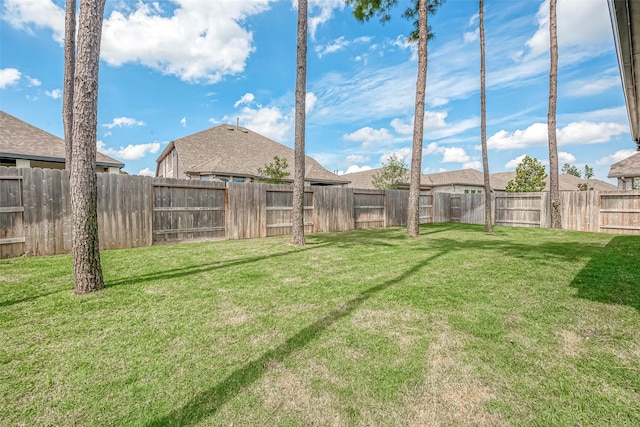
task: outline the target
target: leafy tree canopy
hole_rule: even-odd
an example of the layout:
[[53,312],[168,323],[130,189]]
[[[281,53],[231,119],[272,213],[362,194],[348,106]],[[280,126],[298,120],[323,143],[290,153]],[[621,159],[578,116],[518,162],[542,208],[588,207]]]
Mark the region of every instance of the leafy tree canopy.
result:
[[271,184],[283,184],[285,183],[284,179],[289,176],[290,176],[290,172],[287,171],[288,163],[286,159],[278,156],[274,156],[274,161],[265,165],[265,166],[258,169],[258,173],[265,178],[265,182]]
[[408,181],[408,172],[406,163],[404,158],[400,157],[393,153],[383,164],[382,170],[373,175],[373,186],[377,189],[397,189],[402,185],[406,185]]
[[584,179],[592,179],[594,175],[594,173],[593,168],[588,165],[585,165],[584,171],[583,174]]
[[[398,2],[398,0],[345,0],[346,4],[354,6],[353,14],[355,18],[361,22],[369,21],[373,16],[378,16],[382,23],[389,22],[391,18],[390,11]],[[412,0],[412,5],[403,12],[402,16],[409,20],[413,20],[414,29],[408,37],[409,41],[418,41],[419,36],[418,21],[419,0]],[[428,13],[431,15],[435,14],[437,10],[447,0],[428,0]],[[434,36],[429,25],[428,30],[428,39],[431,40]]]
[[547,176],[545,169],[538,159],[532,158],[527,155],[516,168],[516,175],[514,180],[509,181],[506,187],[506,192],[539,192],[544,190],[545,186],[545,179]]
[[576,166],[571,165],[568,163],[566,163],[562,166],[561,171],[562,173],[572,175],[581,178],[581,173]]

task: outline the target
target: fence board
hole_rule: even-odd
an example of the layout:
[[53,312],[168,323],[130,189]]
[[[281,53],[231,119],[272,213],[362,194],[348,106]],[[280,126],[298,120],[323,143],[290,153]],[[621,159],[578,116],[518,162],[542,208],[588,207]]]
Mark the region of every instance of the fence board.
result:
[[153,243],[164,243],[209,240],[217,240],[226,238],[226,189],[224,184],[216,183],[207,186],[199,185],[189,187],[182,184],[171,186],[169,181],[164,181],[157,185],[153,184],[154,188],[153,221]]
[[640,191],[626,191],[624,192],[605,192],[600,194],[600,218],[599,231],[607,233],[628,234],[640,234]]
[[432,223],[434,218],[433,209],[434,205],[433,198],[433,193],[421,192],[419,198],[419,223]]
[[349,188],[314,186],[314,231],[319,232],[340,231],[344,231],[353,229],[355,225],[354,212],[354,201],[353,190]]
[[505,193],[496,195],[495,202],[495,221],[496,225],[516,226],[525,227],[541,227],[545,222],[545,216],[547,211],[544,207],[546,201],[544,193]]
[[[293,195],[292,189],[288,186],[281,188],[283,186],[277,186],[280,188],[271,188],[266,191],[266,236],[288,235],[292,233]],[[313,220],[313,191],[304,191],[304,229],[305,233],[313,232],[314,223]]]
[[403,190],[386,190],[385,193],[386,201],[385,206],[386,222],[386,226],[406,226],[408,217],[408,192]]
[[363,190],[354,190],[354,228],[358,229],[365,228],[373,228],[386,226],[385,207],[385,192],[382,190],[373,190],[369,191]]
[[25,247],[24,210],[22,195],[22,178],[16,168],[0,168],[0,259],[13,257],[22,255],[25,251]]
[[227,237],[230,239],[238,239],[266,237],[266,191],[269,186],[268,184],[256,183],[249,185],[246,183],[228,183],[228,220]]

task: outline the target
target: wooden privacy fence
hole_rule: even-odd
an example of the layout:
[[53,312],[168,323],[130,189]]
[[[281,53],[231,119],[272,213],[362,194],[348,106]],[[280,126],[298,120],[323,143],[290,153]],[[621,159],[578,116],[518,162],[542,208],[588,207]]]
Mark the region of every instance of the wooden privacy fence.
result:
[[[98,174],[98,229],[101,249],[133,248],[162,243],[220,239],[239,239],[291,234],[292,190],[290,186],[272,185],[257,183],[222,183],[109,174]],[[68,172],[61,170],[39,169],[21,169],[0,167],[0,259],[26,254],[39,255],[66,253],[71,251],[71,226]],[[305,187],[304,206],[305,232],[341,231],[363,228],[406,225],[409,192],[402,190],[364,190],[336,187],[314,187]],[[564,229],[613,233],[640,234],[640,191],[610,192],[572,191],[561,192],[562,224]],[[455,194],[422,192],[419,201],[420,223],[437,222],[484,223],[484,194]],[[508,226],[545,227],[550,226],[548,193],[492,194],[492,223]]]
[[[110,174],[97,174],[99,239],[101,249],[116,249],[149,246],[153,244],[205,240],[254,238],[290,234],[292,226],[292,187],[257,183],[222,183]],[[69,179],[67,171],[46,169],[21,169],[0,167],[0,259],[26,254],[43,255],[71,252],[71,213],[69,191]],[[357,190],[335,187],[306,187],[304,197],[304,214],[305,232],[345,231],[357,228],[406,225],[408,198],[408,192],[397,190]],[[430,210],[433,206],[430,194],[422,194],[421,199],[421,222],[430,221],[433,215]]]

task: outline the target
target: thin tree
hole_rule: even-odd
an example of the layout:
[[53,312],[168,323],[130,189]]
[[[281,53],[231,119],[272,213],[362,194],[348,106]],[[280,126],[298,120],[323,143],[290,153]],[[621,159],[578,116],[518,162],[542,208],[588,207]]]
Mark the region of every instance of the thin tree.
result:
[[[425,105],[427,68],[428,60],[428,39],[433,37],[428,24],[427,15],[435,13],[445,0],[414,0],[414,4],[403,13],[404,18],[412,19],[419,18],[413,23],[417,28],[409,35],[409,40],[418,41],[418,72],[416,86],[415,109],[409,194],[408,209],[407,234],[414,237],[419,235],[419,203],[421,168]],[[396,4],[398,0],[345,0],[347,4],[354,4],[354,16],[361,21],[366,21],[377,14],[383,23],[390,20],[389,10]]]
[[559,189],[558,156],[557,151],[556,120],[557,94],[558,43],[557,36],[557,25],[556,8],[557,0],[550,0],[549,28],[550,32],[550,61],[548,123],[549,162],[550,176],[549,186],[550,192],[551,228],[562,228],[561,219]]
[[65,145],[65,168],[70,171],[71,170],[72,152],[73,112],[74,77],[75,69],[76,6],[76,0],[66,0],[65,23],[64,54],[64,68],[63,101],[62,109]]
[[72,248],[74,271],[75,294],[83,294],[103,289],[104,285],[100,257],[98,236],[97,205],[96,148],[98,83],[100,47],[105,0],[81,0],[75,75],[73,111],[73,156],[70,177],[70,183],[72,218]]
[[486,84],[485,79],[486,75],[485,58],[485,43],[484,20],[484,0],[479,0],[479,25],[480,47],[480,76],[481,84],[480,90],[481,112],[481,138],[482,156],[484,179],[485,205],[485,232],[492,233],[491,202],[491,190],[486,137]]
[[294,159],[294,172],[292,218],[292,244],[298,246],[305,246],[304,223],[305,148],[305,128],[306,114],[305,109],[306,87],[307,57],[307,18],[308,0],[298,0],[297,51],[296,81],[295,98],[295,126]]

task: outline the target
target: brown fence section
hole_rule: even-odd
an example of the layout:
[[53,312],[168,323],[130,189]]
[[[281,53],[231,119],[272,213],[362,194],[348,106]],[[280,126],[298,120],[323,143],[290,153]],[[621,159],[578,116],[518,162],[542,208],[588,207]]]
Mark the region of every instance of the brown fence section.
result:
[[546,211],[545,207],[547,202],[546,193],[513,193],[509,194],[501,194],[495,196],[495,224],[500,225],[526,227],[544,227],[546,223]]
[[633,192],[633,194],[625,192],[623,193],[603,193],[600,197],[600,220],[599,231],[612,233],[631,234],[640,234],[640,192]]
[[25,246],[24,209],[22,195],[22,176],[4,176],[3,173],[9,172],[4,168],[0,168],[0,259],[18,256],[25,252],[24,248]]
[[187,185],[181,181],[172,179],[158,179],[153,181],[152,187],[153,201],[153,219],[152,223],[153,243],[164,243],[222,239],[226,239],[226,187],[223,183],[196,181]]
[[[189,180],[164,179],[122,175],[98,174],[98,215],[100,248],[107,249],[140,247],[160,243],[206,240],[257,238],[291,233],[292,186],[255,183],[218,183]],[[23,255],[47,255],[71,252],[71,216],[68,172],[63,170],[0,168],[0,258]],[[406,225],[409,192],[402,190],[363,190],[347,188],[313,186],[305,188],[305,232],[325,232],[377,227]],[[561,193],[562,222],[565,229],[614,233],[640,234],[640,191],[611,192],[573,191]],[[422,192],[419,201],[420,222],[457,222],[475,224],[484,224],[484,194],[468,194],[428,193]],[[500,226],[549,227],[549,193],[514,193],[493,195],[492,222]]]
[[354,190],[353,194],[354,200],[354,221],[356,229],[382,227],[386,226],[385,215],[385,197],[384,192],[373,190]]

